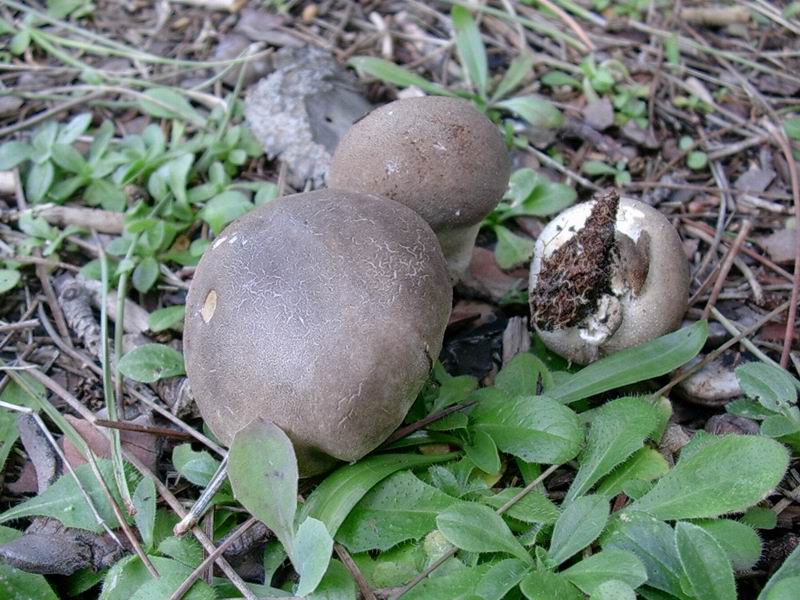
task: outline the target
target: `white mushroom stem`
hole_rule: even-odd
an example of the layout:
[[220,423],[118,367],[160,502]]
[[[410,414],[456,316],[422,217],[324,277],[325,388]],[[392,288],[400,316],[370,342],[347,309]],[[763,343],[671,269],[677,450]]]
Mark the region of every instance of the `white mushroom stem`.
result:
[[466,274],[470,263],[475,242],[480,229],[480,224],[471,226],[435,232],[440,243],[447,265],[448,276],[453,286]]

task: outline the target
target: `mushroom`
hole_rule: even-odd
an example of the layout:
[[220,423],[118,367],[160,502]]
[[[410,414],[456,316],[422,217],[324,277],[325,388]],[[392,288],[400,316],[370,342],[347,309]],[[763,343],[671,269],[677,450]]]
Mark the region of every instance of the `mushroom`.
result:
[[352,126],[342,139],[334,152],[329,173],[329,181],[332,187],[379,194],[397,201],[415,210],[428,222],[440,241],[452,283],[458,281],[467,269],[481,222],[501,200],[506,190],[511,170],[511,161],[498,128],[466,100],[447,97],[418,97],[394,101],[373,111]]
[[677,329],[687,308],[689,283],[689,267],[678,233],[668,220],[657,210],[641,202],[626,198],[621,199],[614,189],[596,195],[592,201],[576,205],[559,214],[544,229],[537,240],[530,271],[529,296],[532,323],[537,333],[548,348],[575,363],[587,364],[603,356],[641,344]]
[[285,197],[252,211],[227,227],[209,247],[196,269],[187,300],[184,341],[186,367],[191,388],[205,422],[222,443],[229,446],[236,432],[258,417],[273,421],[293,440],[301,475],[310,476],[331,467],[336,460],[355,461],[378,446],[401,422],[427,378],[440,349],[453,298],[441,250],[430,227],[411,209],[385,198],[348,191],[328,189]]

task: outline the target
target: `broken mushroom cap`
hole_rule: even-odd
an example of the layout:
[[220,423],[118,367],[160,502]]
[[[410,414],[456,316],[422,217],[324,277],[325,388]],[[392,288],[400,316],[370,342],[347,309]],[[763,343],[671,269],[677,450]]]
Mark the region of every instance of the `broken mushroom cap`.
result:
[[332,187],[378,194],[400,202],[418,212],[437,234],[448,263],[448,269],[453,283],[462,277],[468,266],[481,221],[494,209],[505,193],[511,170],[511,161],[498,128],[467,101],[455,98],[429,96],[394,101],[373,111],[352,126],[342,139],[333,155],[328,179]]
[[415,212],[395,202],[371,195],[329,189],[285,197],[252,211],[227,227],[206,251],[195,272],[187,300],[184,340],[185,361],[191,389],[206,423],[222,443],[229,446],[237,432],[258,417],[279,425],[294,442],[301,475],[310,476],[331,467],[336,460],[354,461],[378,446],[402,421],[438,357],[451,306],[452,291],[447,278],[446,265],[433,231]]
[[687,308],[689,287],[689,267],[679,235],[669,221],[657,210],[641,202],[626,198],[620,199],[616,191],[612,190],[599,195],[592,201],[576,205],[559,214],[544,229],[536,242],[530,271],[529,294],[532,322],[537,333],[548,348],[575,363],[587,364],[603,356],[644,343],[677,329]]

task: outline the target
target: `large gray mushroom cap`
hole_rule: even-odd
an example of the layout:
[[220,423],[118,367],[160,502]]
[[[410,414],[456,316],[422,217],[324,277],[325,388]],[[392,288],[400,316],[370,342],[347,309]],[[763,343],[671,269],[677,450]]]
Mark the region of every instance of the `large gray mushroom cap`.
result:
[[205,253],[196,270],[187,301],[184,341],[186,366],[191,388],[205,421],[220,441],[229,446],[236,432],[258,417],[276,422],[293,441],[303,477],[325,470],[337,460],[354,461],[378,446],[400,424],[417,395],[439,353],[451,306],[452,293],[438,242],[428,225],[411,209],[384,198],[338,190],[324,190],[284,197],[249,213],[226,228]]
[[328,180],[333,187],[383,195],[408,206],[423,217],[440,239],[452,275],[457,276],[467,268],[480,223],[494,208],[504,196],[511,170],[510,158],[498,128],[467,101],[455,98],[429,96],[394,101],[373,111],[352,126],[342,139],[333,155]]

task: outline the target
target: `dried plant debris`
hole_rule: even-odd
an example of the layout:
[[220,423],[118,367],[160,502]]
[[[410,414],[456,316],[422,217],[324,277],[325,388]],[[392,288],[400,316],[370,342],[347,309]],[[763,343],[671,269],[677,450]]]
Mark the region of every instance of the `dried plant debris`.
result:
[[613,188],[595,196],[596,203],[584,225],[572,238],[543,260],[534,292],[530,297],[532,319],[539,328],[546,331],[574,326],[597,309],[600,298],[611,290],[611,277],[615,253],[615,224],[619,201],[619,193]]

